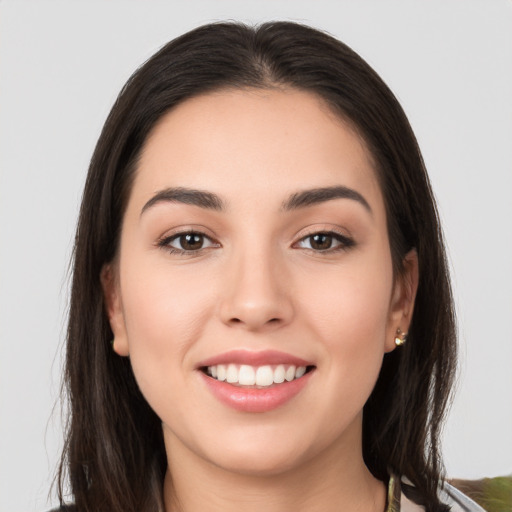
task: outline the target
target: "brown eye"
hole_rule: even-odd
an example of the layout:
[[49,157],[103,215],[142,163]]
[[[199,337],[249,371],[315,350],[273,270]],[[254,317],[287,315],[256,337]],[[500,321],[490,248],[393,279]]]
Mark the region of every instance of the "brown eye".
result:
[[319,250],[325,250],[331,248],[333,240],[332,236],[328,234],[322,233],[318,233],[310,237],[310,245],[312,249]]
[[163,247],[167,247],[173,252],[197,252],[203,249],[216,246],[217,245],[210,238],[203,234],[198,232],[188,232],[184,233],[181,233],[165,239],[159,244]]
[[355,242],[351,239],[335,232],[319,232],[307,236],[301,239],[298,243],[298,247],[318,252],[334,252],[332,251],[347,249],[355,245]]
[[196,233],[191,233],[179,236],[178,240],[181,249],[188,250],[197,250],[202,248],[204,241],[204,236]]

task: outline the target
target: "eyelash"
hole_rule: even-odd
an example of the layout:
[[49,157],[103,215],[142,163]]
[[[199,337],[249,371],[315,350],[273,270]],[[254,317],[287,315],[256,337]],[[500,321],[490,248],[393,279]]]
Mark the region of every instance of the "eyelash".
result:
[[335,241],[339,243],[339,245],[335,247],[330,247],[326,249],[314,249],[311,247],[305,247],[306,250],[311,251],[317,254],[320,253],[333,253],[347,250],[355,246],[355,241],[351,238],[336,231],[328,230],[322,231],[315,231],[308,234],[304,236],[297,242],[293,245],[295,246],[300,243],[312,238],[316,236],[323,236],[328,237]]
[[[193,230],[188,230],[171,235],[160,239],[157,243],[158,246],[166,250],[171,254],[195,256],[202,254],[206,250],[216,247],[220,247],[220,244],[204,233]],[[335,247],[329,247],[325,249],[315,249],[311,247],[311,241],[309,247],[302,248],[314,253],[333,253],[341,251],[345,251],[355,246],[355,241],[352,239],[335,231],[324,230],[326,231],[317,231],[309,233],[293,244],[294,247],[303,242],[316,236],[322,236],[329,237],[340,244]],[[174,241],[186,236],[195,236],[202,237],[202,241],[207,240],[212,244],[207,247],[201,247],[195,250],[180,249],[169,245]]]
[[[207,235],[199,231],[192,230],[188,230],[171,235],[163,238],[158,241],[157,245],[162,248],[166,250],[171,254],[186,255],[194,256],[200,254],[211,247],[218,247],[221,245],[219,243],[214,241]],[[183,237],[190,236],[195,236],[201,237],[203,240],[207,240],[211,242],[211,246],[207,247],[202,247],[196,250],[179,249],[170,245],[174,240],[178,240]]]

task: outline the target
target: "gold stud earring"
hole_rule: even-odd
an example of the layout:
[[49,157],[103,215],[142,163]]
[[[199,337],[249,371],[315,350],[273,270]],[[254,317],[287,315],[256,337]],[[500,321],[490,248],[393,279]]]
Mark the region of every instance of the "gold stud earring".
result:
[[397,347],[401,346],[405,344],[407,340],[407,334],[402,332],[400,328],[398,328],[396,332],[395,340],[394,340]]

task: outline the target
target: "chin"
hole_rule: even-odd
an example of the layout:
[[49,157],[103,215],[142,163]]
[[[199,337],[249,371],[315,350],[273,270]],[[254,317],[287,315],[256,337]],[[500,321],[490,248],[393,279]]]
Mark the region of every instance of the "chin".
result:
[[227,431],[220,442],[204,447],[203,456],[218,467],[241,475],[266,477],[285,473],[298,467],[310,459],[312,455],[321,449],[315,436],[304,436],[304,432],[300,433],[284,426],[280,428],[259,425],[259,428],[234,428]]
[[229,453],[222,457],[216,457],[215,464],[219,467],[229,472],[245,476],[258,477],[264,478],[279,475],[285,473],[294,469],[302,463],[297,453],[277,453],[273,452],[269,449],[261,450],[249,450],[245,449]]

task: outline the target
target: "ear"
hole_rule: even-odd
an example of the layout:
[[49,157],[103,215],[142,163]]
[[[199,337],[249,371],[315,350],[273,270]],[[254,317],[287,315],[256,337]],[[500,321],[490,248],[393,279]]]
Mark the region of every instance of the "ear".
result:
[[403,262],[403,272],[396,277],[390,305],[388,324],[385,343],[385,351],[390,352],[396,348],[395,339],[398,328],[404,333],[408,333],[411,322],[418,285],[419,277],[419,268],[418,257],[416,249],[411,249],[405,256]]
[[119,356],[129,356],[129,350],[125,323],[118,277],[113,264],[107,264],[103,266],[100,274],[100,278],[103,290],[105,305],[111,328],[114,335],[113,345],[113,349]]

